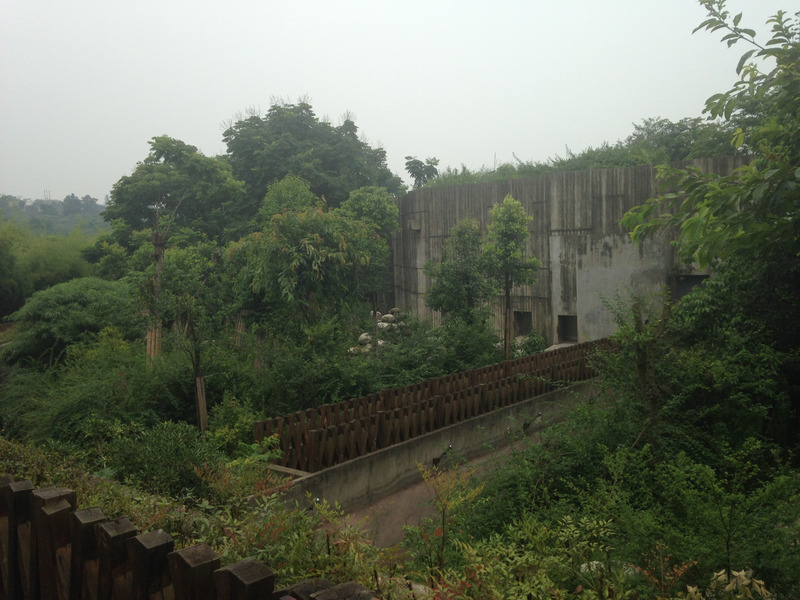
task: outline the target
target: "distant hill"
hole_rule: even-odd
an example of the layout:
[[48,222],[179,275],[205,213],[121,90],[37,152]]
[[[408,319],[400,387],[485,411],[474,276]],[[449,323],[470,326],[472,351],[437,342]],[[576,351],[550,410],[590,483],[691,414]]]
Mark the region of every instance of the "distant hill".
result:
[[41,199],[32,200],[4,194],[0,198],[0,220],[15,222],[37,234],[66,235],[73,231],[78,230],[90,237],[108,226],[100,214],[106,209],[98,200],[87,195],[80,198],[73,194],[66,196],[63,200]]

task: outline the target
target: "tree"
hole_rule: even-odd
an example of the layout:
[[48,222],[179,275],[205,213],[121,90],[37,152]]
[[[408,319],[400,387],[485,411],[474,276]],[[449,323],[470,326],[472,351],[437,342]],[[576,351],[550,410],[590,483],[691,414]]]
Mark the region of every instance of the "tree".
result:
[[399,211],[393,195],[385,188],[374,186],[368,186],[353,190],[339,208],[341,213],[353,219],[374,224],[379,235],[385,239],[398,228]]
[[335,314],[354,302],[362,300],[367,292],[364,279],[360,276],[363,270],[373,265],[385,264],[388,259],[388,248],[385,241],[379,239],[372,224],[354,220],[337,211],[324,211],[319,206],[302,211],[277,213],[262,233],[254,234],[249,241],[247,266],[249,277],[249,287],[262,298],[259,304],[270,308],[270,318],[278,329],[295,331],[318,321],[323,314]]
[[289,211],[302,211],[311,208],[323,208],[324,204],[311,190],[310,182],[295,175],[288,175],[282,179],[270,184],[259,213],[259,217],[262,223],[267,223],[274,215]]
[[130,234],[138,230],[165,228],[165,219],[178,225],[188,227],[204,234],[210,239],[220,239],[224,237],[238,237],[237,231],[252,215],[242,213],[241,202],[244,190],[243,184],[234,178],[229,165],[222,159],[204,156],[193,146],[167,136],[158,136],[150,141],[150,153],[129,176],[124,176],[113,186],[109,202],[103,214],[104,219],[110,222],[119,221],[126,226],[115,230],[116,242],[130,248]]
[[447,318],[462,320],[468,324],[473,324],[486,320],[486,314],[480,310],[497,291],[496,283],[488,272],[487,255],[482,250],[483,240],[478,221],[474,219],[463,219],[450,230],[450,236],[445,242],[442,253],[442,259],[439,264],[429,263],[425,266],[425,273],[435,280],[428,290],[425,301],[430,308],[441,311]]
[[11,315],[9,319],[16,323],[15,335],[4,351],[4,360],[9,363],[24,361],[29,362],[41,368],[46,368],[57,364],[66,348],[71,345],[95,336],[105,327],[114,327],[130,338],[138,332],[137,321],[128,283],[124,281],[107,281],[96,278],[78,278],[34,293],[22,308]]
[[[800,251],[800,118],[797,107],[800,90],[800,23],[791,21],[782,10],[768,21],[772,26],[772,39],[763,46],[755,42],[755,31],[739,27],[741,13],[733,17],[725,10],[725,0],[701,0],[709,16],[696,30],[726,31],[723,39],[729,46],[741,42],[754,46],[742,56],[737,69],[740,79],[729,91],[715,95],[707,100],[705,110],[711,118],[739,121],[740,125],[733,136],[733,144],[752,153],[751,163],[726,176],[701,172],[698,168],[674,169],[661,166],[659,176],[671,190],[628,212],[623,219],[623,225],[630,229],[632,239],[639,242],[661,229],[674,228],[679,231],[678,247],[684,259],[706,264],[738,254],[756,257],[779,254],[796,259]],[[754,58],[774,61],[775,67],[768,72],[762,72],[757,63],[747,62]]]
[[541,265],[537,258],[527,255],[528,223],[533,219],[527,215],[522,204],[508,194],[502,203],[495,204],[489,213],[488,240],[486,252],[491,271],[503,290],[504,296],[504,351],[507,360],[511,358],[511,348],[513,333],[511,294],[514,285],[521,285],[533,283],[536,272]]
[[[399,210],[394,198],[386,189],[375,186],[369,186],[353,190],[338,210],[344,216],[370,225],[374,228],[376,248],[372,251],[387,259],[373,260],[359,268],[358,277],[371,299],[373,319],[373,339],[378,340],[378,322],[377,315],[380,297],[390,292],[392,284],[391,271],[388,259],[390,253],[388,243],[389,235],[398,228]],[[378,351],[378,343],[373,343],[372,348],[375,355]]]
[[414,188],[417,189],[423,186],[426,182],[435,178],[438,174],[437,166],[440,161],[436,158],[426,158],[425,162],[413,156],[406,156],[406,170],[414,180]]
[[332,207],[338,207],[353,189],[371,185],[386,187],[392,194],[401,191],[403,182],[388,169],[385,151],[381,148],[374,148],[358,137],[358,128],[348,115],[338,127],[319,120],[308,102],[301,100],[296,103],[275,102],[264,116],[252,114],[235,122],[224,132],[223,139],[227,145],[227,155],[235,176],[245,182],[247,191],[247,202],[252,215],[256,213],[272,182],[280,180],[290,173],[309,181],[313,194],[322,198]]
[[80,213],[82,208],[82,203],[80,199],[74,194],[70,194],[64,198],[62,206],[62,211],[64,216],[67,216]]
[[[243,193],[243,184],[233,178],[229,165],[221,159],[205,157],[193,146],[166,136],[152,138],[150,155],[138,165],[132,175],[122,177],[113,187],[110,201],[103,215],[106,220],[117,224],[113,232],[119,244],[130,249],[132,232],[149,229],[154,250],[153,255],[155,270],[152,283],[153,307],[158,307],[161,276],[165,251],[173,225],[187,227],[216,240],[229,236],[237,238],[245,224],[239,203]],[[151,310],[148,334],[147,355],[152,358],[159,354],[161,345],[161,319],[159,314]]]
[[189,358],[195,383],[195,406],[198,427],[203,431],[207,429],[208,419],[205,377],[207,368],[209,347],[219,341],[220,326],[223,321],[225,295],[223,291],[227,286],[221,276],[225,270],[220,267],[222,256],[212,244],[183,249],[170,249],[166,254],[162,282],[161,313],[171,322],[178,348]]

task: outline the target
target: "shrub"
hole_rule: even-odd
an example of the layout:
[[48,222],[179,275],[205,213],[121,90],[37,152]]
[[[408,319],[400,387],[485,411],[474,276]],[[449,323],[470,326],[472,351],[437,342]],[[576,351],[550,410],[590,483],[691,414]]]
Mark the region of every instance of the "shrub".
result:
[[110,445],[110,467],[118,478],[154,493],[167,494],[175,498],[194,498],[206,496],[210,490],[194,468],[215,463],[222,457],[210,440],[192,425],[168,421],[159,424],[138,435],[116,438]]

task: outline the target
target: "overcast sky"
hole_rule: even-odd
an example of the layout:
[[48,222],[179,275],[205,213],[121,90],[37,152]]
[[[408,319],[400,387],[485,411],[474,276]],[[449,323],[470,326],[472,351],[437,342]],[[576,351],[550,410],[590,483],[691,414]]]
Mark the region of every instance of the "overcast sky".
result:
[[[727,90],[735,80],[735,64],[746,47],[720,44],[721,33],[691,32],[706,16],[696,0],[418,0],[285,0],[0,0],[0,192],[30,198],[90,195],[102,200],[114,183],[147,156],[151,137],[165,134],[194,145],[207,155],[223,154],[222,132],[226,121],[254,106],[265,113],[274,97],[291,101],[306,95],[317,115],[338,124],[348,110],[368,143],[385,148],[392,171],[406,179],[404,156],[439,157],[441,166],[480,168],[514,160],[537,161],[628,137],[633,123],[656,115],[674,120],[701,114],[706,97]],[[745,13],[742,24],[759,30],[761,41],[768,39],[765,20],[779,9],[793,10],[788,0],[728,0],[729,11]]]

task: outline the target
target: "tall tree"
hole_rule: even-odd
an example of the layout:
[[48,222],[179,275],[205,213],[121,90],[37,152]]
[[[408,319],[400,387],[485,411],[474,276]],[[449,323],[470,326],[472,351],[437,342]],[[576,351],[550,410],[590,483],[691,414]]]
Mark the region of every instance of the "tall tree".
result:
[[[393,196],[384,188],[370,186],[354,190],[337,211],[349,218],[368,224],[373,227],[375,237],[371,260],[367,263],[362,263],[356,275],[371,298],[373,319],[373,339],[378,340],[378,325],[377,314],[381,295],[386,295],[391,288],[392,280],[388,258],[390,253],[388,243],[389,235],[398,228],[399,210]],[[378,343],[372,345],[374,354],[378,352]]]
[[527,254],[527,242],[530,235],[528,225],[532,218],[527,215],[522,204],[509,194],[504,199],[502,203],[495,204],[489,213],[488,242],[486,247],[487,259],[492,272],[503,289],[504,297],[504,350],[506,359],[510,359],[513,337],[512,308],[511,297],[513,286],[533,283],[535,275],[541,264],[536,258]]
[[427,157],[424,162],[416,157],[412,156],[406,156],[406,170],[413,179],[415,189],[422,187],[426,182],[435,178],[438,174],[438,170],[437,166],[440,161],[436,158]]
[[487,255],[483,251],[483,240],[479,222],[475,219],[463,219],[450,230],[450,237],[445,241],[440,264],[428,263],[425,267],[426,274],[435,280],[428,290],[425,301],[430,308],[441,311],[446,317],[462,320],[470,325],[486,318],[481,309],[497,291],[497,284],[488,272]]
[[366,296],[362,281],[356,276],[361,269],[375,262],[385,262],[388,258],[388,248],[380,244],[371,225],[350,219],[337,211],[325,211],[320,208],[311,208],[305,211],[280,213],[274,216],[263,233],[256,234],[250,246],[251,255],[248,264],[252,277],[250,285],[255,292],[264,296],[267,305],[272,306],[271,318],[276,327],[295,331],[318,320],[322,314],[331,314]]
[[[713,96],[707,101],[705,111],[713,118],[722,118],[740,124],[732,137],[734,145],[751,153],[752,161],[727,176],[701,172],[698,168],[674,169],[663,166],[659,175],[673,191],[659,196],[628,212],[622,220],[634,240],[641,241],[660,229],[673,228],[679,232],[678,246],[684,258],[705,264],[736,255],[765,256],[783,255],[794,260],[800,253],[800,119],[797,109],[800,86],[800,20],[791,21],[783,10],[768,21],[772,26],[772,37],[764,46],[755,42],[755,31],[739,26],[741,13],[732,17],[725,9],[725,0],[702,0],[709,17],[696,29],[723,30],[727,34],[722,38],[730,45],[741,42],[752,46],[742,57],[737,68],[740,78],[731,90]],[[747,62],[754,58],[775,62],[773,69],[762,73],[758,63]]]
[[131,232],[164,227],[164,218],[173,221],[176,225],[190,228],[202,233],[210,239],[220,239],[224,237],[238,237],[229,229],[242,226],[252,215],[242,215],[240,204],[244,189],[243,184],[234,178],[229,165],[222,159],[204,156],[193,146],[167,136],[158,136],[150,141],[150,153],[136,168],[131,175],[124,176],[113,186],[109,202],[103,214],[105,221],[121,223],[124,227],[115,228],[116,242],[129,247]]
[[178,347],[189,360],[195,383],[195,404],[197,423],[201,430],[206,430],[208,423],[206,389],[205,381],[209,349],[219,342],[225,308],[226,290],[228,286],[223,277],[225,271],[221,264],[223,256],[211,243],[188,248],[172,248],[167,252],[164,266],[162,293],[160,298],[161,312],[172,325],[171,329]]
[[314,194],[325,199],[329,206],[336,207],[347,198],[350,191],[365,186],[374,185],[385,187],[393,194],[402,190],[402,181],[389,170],[383,148],[373,148],[358,136],[358,128],[349,116],[338,127],[317,118],[310,104],[302,100],[295,104],[278,102],[272,105],[264,116],[254,114],[236,121],[224,132],[223,139],[227,145],[229,159],[235,176],[246,183],[249,206],[252,214],[256,214],[271,182],[283,179],[288,174],[294,174],[308,181]]
[[151,289],[153,300],[147,339],[147,355],[152,358],[161,352],[161,318],[158,311],[164,256],[173,226],[183,226],[206,235],[209,239],[219,239],[227,236],[238,237],[238,232],[230,229],[244,226],[238,205],[243,195],[243,184],[233,178],[229,165],[221,159],[205,157],[193,146],[166,136],[152,138],[150,155],[138,165],[132,175],[122,177],[113,187],[109,204],[102,216],[115,225],[113,232],[118,243],[130,248],[132,232],[149,229],[154,250],[153,257],[155,268]]

